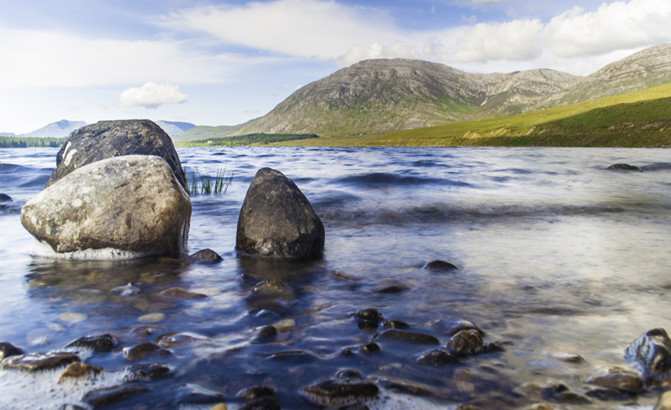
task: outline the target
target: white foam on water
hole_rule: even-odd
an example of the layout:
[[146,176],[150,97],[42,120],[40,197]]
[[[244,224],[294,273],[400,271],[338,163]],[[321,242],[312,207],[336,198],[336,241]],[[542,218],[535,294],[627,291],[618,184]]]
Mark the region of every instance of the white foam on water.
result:
[[62,367],[57,369],[31,372],[4,369],[0,371],[0,409],[57,409],[69,404],[78,405],[84,408],[91,408],[81,401],[85,394],[94,389],[117,386],[125,383],[124,379],[128,376],[128,371],[112,372],[103,372],[97,376],[59,380],[60,376],[66,367]]
[[93,249],[79,250],[71,252],[55,252],[50,245],[43,241],[35,241],[30,252],[32,256],[69,260],[122,260],[139,259],[147,256],[149,254],[131,251],[121,250],[113,248]]

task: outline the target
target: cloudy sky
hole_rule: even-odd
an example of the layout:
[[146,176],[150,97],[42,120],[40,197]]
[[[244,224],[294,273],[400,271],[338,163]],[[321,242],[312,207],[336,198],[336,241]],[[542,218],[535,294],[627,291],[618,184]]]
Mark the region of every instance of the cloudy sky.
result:
[[25,133],[62,119],[92,122],[105,119],[144,118],[191,122],[200,125],[234,125],[265,114],[301,86],[324,77],[341,68],[368,58],[414,58],[443,63],[468,72],[505,72],[544,67],[585,75],[643,48],[671,41],[671,0],[325,0],[201,0],[0,0],[0,132]]

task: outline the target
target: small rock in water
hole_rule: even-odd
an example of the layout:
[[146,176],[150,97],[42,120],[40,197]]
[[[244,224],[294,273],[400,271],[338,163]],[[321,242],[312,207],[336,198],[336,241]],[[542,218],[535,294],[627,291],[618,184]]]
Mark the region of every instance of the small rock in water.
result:
[[86,393],[82,400],[84,402],[94,407],[94,408],[108,406],[133,396],[139,394],[149,391],[149,387],[142,385],[134,384],[132,385],[126,385],[103,388],[95,389]]
[[170,287],[172,288],[165,289],[159,292],[158,296],[169,299],[197,299],[206,298],[207,296],[203,294],[199,293],[191,292],[187,290],[177,287]]
[[409,289],[406,285],[400,284],[395,284],[391,285],[379,288],[373,291],[374,293],[385,294],[391,294],[400,293],[408,290]]
[[138,322],[145,323],[154,323],[159,322],[165,319],[165,314],[161,313],[151,313],[149,314],[143,315],[139,317],[138,318]]
[[265,326],[259,329],[252,341],[252,343],[257,344],[266,343],[275,340],[278,333],[274,326]]
[[616,367],[605,369],[597,373],[589,378],[588,382],[595,385],[624,392],[630,394],[637,394],[643,389],[644,385],[643,379],[639,373]]
[[553,358],[568,363],[581,364],[586,362],[584,358],[581,356],[577,354],[565,353],[560,352],[553,354]]
[[399,320],[388,320],[383,323],[383,326],[387,328],[396,329],[406,329],[410,327],[411,326],[407,323]]
[[475,324],[471,321],[459,319],[455,320],[443,319],[439,319],[431,322],[431,327],[437,330],[441,333],[447,336],[452,337],[457,333],[463,330],[475,330],[479,332],[481,336],[484,336],[484,332]]
[[13,201],[11,197],[9,195],[2,193],[0,193],[0,203],[8,202],[12,202]]
[[671,341],[665,329],[658,328],[650,330],[633,342],[625,351],[625,356],[629,361],[637,364],[646,376],[658,379],[671,377]]
[[379,390],[378,386],[374,383],[366,381],[357,381],[349,382],[332,379],[328,379],[300,389],[300,394],[309,401],[314,404],[319,406],[334,407],[345,407],[360,404],[377,396]]
[[84,347],[95,351],[101,353],[109,352],[120,344],[117,338],[109,334],[102,334],[102,335],[82,337],[67,345],[67,347]]
[[459,269],[456,266],[448,262],[440,260],[434,260],[424,265],[423,269],[439,272],[441,271],[445,272]]
[[275,389],[265,386],[258,386],[246,389],[238,393],[237,396],[242,398],[247,402],[239,409],[252,410],[279,410],[280,406],[275,395]]
[[373,353],[381,350],[380,345],[374,342],[369,342],[369,343],[362,345],[360,349],[363,353]]
[[128,369],[128,374],[124,379],[128,382],[145,381],[149,381],[166,377],[170,375],[171,369],[166,365],[158,363],[150,363],[146,364],[143,364],[132,366]]
[[284,282],[276,279],[269,279],[261,282],[254,286],[252,290],[252,295],[256,297],[277,298],[288,301],[295,299],[294,291]]
[[377,329],[380,323],[383,319],[382,314],[373,308],[367,308],[369,309],[362,310],[356,313],[354,316],[356,318],[359,328],[364,329]]
[[442,350],[432,350],[423,354],[418,358],[417,362],[421,364],[435,366],[442,366],[451,364],[455,364],[459,363],[459,359],[455,356]]
[[626,163],[619,163],[611,165],[606,169],[609,170],[634,171],[641,172],[642,170],[640,167],[631,165]]
[[123,351],[124,354],[129,361],[138,361],[148,356],[161,355],[169,355],[173,353],[169,350],[162,348],[156,344],[149,342],[144,342],[130,348],[124,348]]
[[450,353],[460,356],[477,354],[483,352],[485,349],[481,333],[478,331],[473,329],[471,330],[462,330],[458,332],[448,340],[445,346]]
[[285,333],[290,331],[296,328],[296,322],[292,319],[288,318],[290,319],[284,319],[274,323],[272,326],[277,332],[281,333]]
[[223,394],[203,387],[199,385],[191,383],[187,383],[178,387],[175,401],[179,404],[208,404],[221,402],[224,398]]
[[9,369],[21,370],[31,372],[53,369],[65,366],[71,363],[81,361],[79,357],[76,354],[63,352],[58,352],[54,353],[11,356],[3,361],[4,368]]
[[210,249],[204,249],[191,254],[188,258],[189,263],[208,264],[215,264],[220,262],[224,259],[214,251]]
[[97,366],[93,366],[85,363],[77,362],[73,362],[65,369],[59,378],[59,383],[67,379],[87,377],[91,377],[99,374],[102,372],[102,368]]
[[0,343],[0,360],[2,360],[6,358],[11,356],[15,356],[24,354],[23,350],[7,342],[4,342]]
[[418,344],[425,344],[429,345],[434,344],[439,344],[440,342],[437,338],[431,335],[422,333],[404,330],[396,329],[390,329],[381,333],[376,337],[379,339],[387,339],[400,341],[409,343]]

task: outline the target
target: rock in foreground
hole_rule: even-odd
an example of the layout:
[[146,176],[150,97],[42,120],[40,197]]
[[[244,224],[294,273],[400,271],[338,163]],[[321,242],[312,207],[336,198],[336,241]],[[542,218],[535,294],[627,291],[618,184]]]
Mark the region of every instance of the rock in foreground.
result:
[[169,165],[161,157],[135,155],[111,158],[95,162],[71,172],[27,202],[21,210],[21,222],[26,229],[39,240],[48,243],[56,253],[112,249],[140,254],[178,254],[187,243],[191,212],[190,198],[178,182]]
[[258,171],[247,192],[238,220],[236,249],[249,255],[293,259],[311,258],[321,255],[324,247],[325,235],[323,224],[304,195],[293,182],[281,173],[269,168],[264,168]]
[[625,355],[628,360],[639,366],[646,376],[658,379],[663,378],[671,378],[671,341],[665,329],[657,328],[648,331],[633,342],[626,350]]
[[118,120],[114,121],[103,121],[78,129],[69,135],[57,156],[57,167],[47,183],[47,188],[69,173],[88,164],[108,158],[129,155],[155,155],[163,158],[168,164],[184,189],[188,190],[186,178],[177,153],[170,137],[156,124],[149,120]]

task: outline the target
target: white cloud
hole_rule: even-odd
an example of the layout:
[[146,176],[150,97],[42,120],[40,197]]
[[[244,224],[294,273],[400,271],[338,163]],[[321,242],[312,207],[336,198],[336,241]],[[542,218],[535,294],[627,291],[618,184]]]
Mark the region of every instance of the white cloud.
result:
[[120,94],[120,102],[122,106],[131,107],[135,107],[156,108],[164,104],[174,104],[185,103],[187,100],[187,96],[179,91],[179,87],[175,85],[165,84],[159,84],[148,82],[140,87],[127,89]]
[[396,43],[389,46],[384,46],[378,43],[374,43],[369,46],[364,46],[358,45],[352,48],[345,54],[337,59],[337,65],[341,67],[345,67],[363,60],[381,58],[400,58],[417,59],[418,55],[413,48],[401,43]]
[[649,45],[671,40],[671,31],[668,26],[671,21],[671,3],[667,0],[631,0],[627,2],[619,1],[602,4],[595,12],[588,12],[577,6],[553,18],[546,27],[545,38],[552,52],[558,56],[563,57],[583,56],[610,52],[615,50],[628,49]]
[[186,44],[175,41],[161,41],[102,39],[93,39],[62,32],[6,29],[0,28],[0,48],[3,54],[3,61],[0,65],[0,87],[80,86],[136,83],[151,78],[161,82],[204,83],[219,81],[226,75],[224,64],[218,63],[217,56],[209,56],[189,50]]

